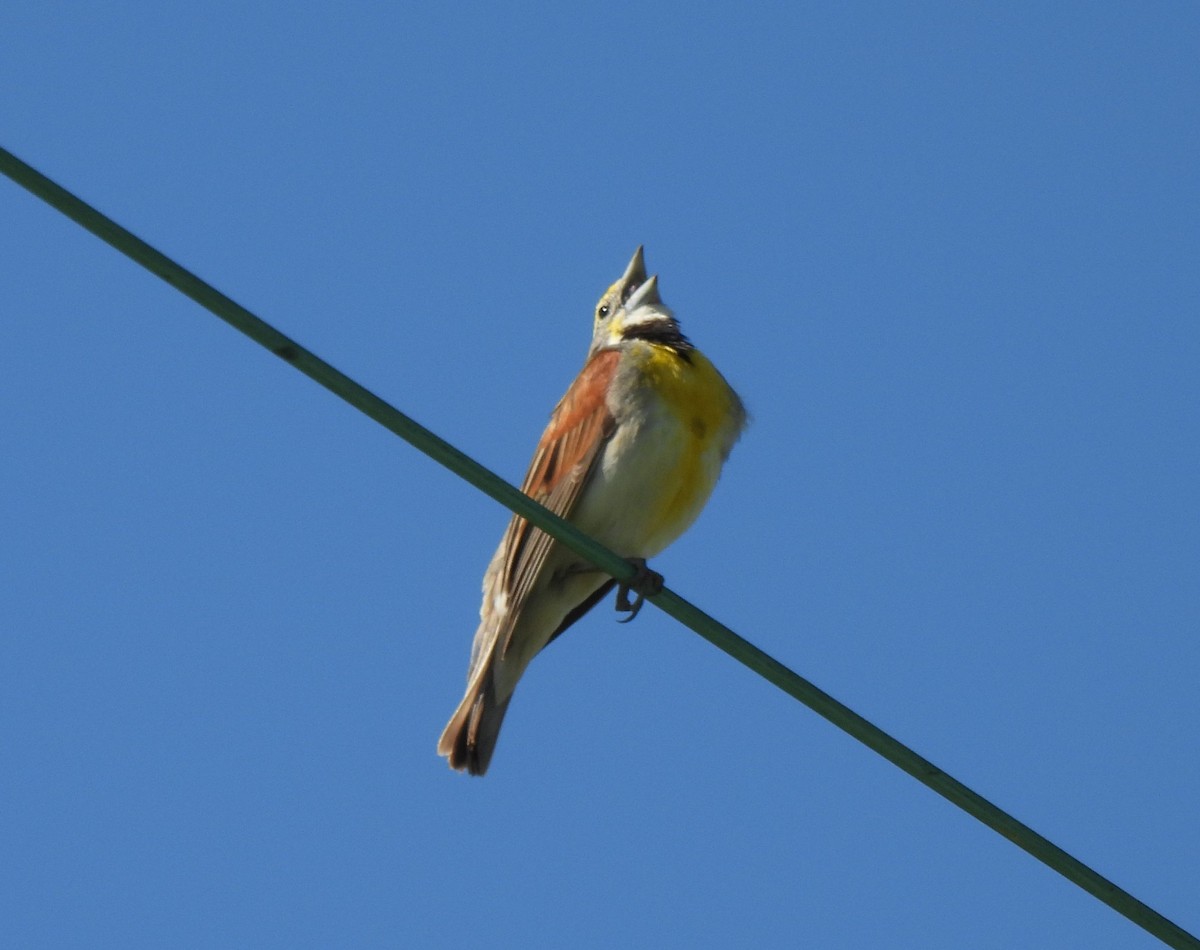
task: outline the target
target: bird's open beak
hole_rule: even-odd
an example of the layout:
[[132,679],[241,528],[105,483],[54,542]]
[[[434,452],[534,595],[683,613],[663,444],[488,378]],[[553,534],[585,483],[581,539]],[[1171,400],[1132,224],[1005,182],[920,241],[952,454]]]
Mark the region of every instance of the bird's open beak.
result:
[[630,311],[644,304],[658,304],[662,302],[657,290],[657,275],[648,278],[644,261],[644,246],[639,246],[635,252],[621,279],[623,287],[622,293],[624,309]]

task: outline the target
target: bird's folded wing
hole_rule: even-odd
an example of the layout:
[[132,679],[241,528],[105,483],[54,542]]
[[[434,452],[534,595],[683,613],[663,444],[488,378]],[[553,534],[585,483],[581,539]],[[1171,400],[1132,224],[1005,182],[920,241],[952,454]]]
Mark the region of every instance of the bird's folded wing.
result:
[[[611,350],[601,352],[592,357],[558,404],[540,441],[522,485],[522,491],[561,517],[569,520],[601,450],[615,429],[615,421],[608,407],[606,397],[621,355]],[[501,577],[502,589],[508,592],[508,618],[519,617],[521,605],[535,585],[555,542],[518,515],[510,521],[503,540],[504,559]],[[501,633],[501,656],[507,651],[512,626]]]

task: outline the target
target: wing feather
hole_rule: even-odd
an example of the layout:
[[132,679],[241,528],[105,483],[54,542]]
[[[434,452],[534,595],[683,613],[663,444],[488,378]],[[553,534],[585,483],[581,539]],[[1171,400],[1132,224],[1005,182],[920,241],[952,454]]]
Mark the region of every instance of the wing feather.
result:
[[[522,485],[522,491],[564,519],[570,518],[601,450],[615,429],[615,421],[607,405],[606,397],[620,358],[618,351],[602,351],[591,358],[556,407],[540,441]],[[554,544],[553,539],[517,515],[508,524],[502,544],[504,555],[500,583],[509,596],[508,618],[518,617],[523,602],[536,585]],[[502,654],[507,649],[511,628],[501,632]]]

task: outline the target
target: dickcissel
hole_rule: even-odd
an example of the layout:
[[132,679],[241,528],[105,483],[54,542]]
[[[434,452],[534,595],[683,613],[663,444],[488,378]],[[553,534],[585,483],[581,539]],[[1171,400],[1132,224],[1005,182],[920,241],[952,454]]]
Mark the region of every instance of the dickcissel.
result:
[[[711,494],[723,464],[746,423],[742,401],[708,359],[682,334],[679,323],[659,295],[656,275],[648,278],[640,246],[622,276],[601,297],[595,309],[593,338],[584,367],[555,408],[523,482],[522,491],[615,552],[638,563],[651,586],[662,579],[644,569],[644,559],[656,555],[689,528]],[[532,658],[603,598],[617,582],[515,515],[484,575],[480,625],[473,641],[465,695],[439,740],[438,750],[453,768],[481,776],[487,770],[513,690]],[[618,609],[635,612],[640,603],[630,605],[625,587],[618,593]]]

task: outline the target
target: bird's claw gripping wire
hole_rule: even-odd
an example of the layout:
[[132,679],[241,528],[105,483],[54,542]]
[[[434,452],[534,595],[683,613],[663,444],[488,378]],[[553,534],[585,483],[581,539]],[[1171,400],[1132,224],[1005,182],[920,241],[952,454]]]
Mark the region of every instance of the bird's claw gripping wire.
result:
[[[661,592],[664,586],[664,580],[662,575],[648,568],[644,558],[630,558],[628,562],[636,568],[637,574],[629,581],[620,583],[617,592],[615,610],[629,615],[618,622],[628,623],[637,616],[647,596],[653,596]],[[632,590],[636,597],[631,603],[629,595]]]

